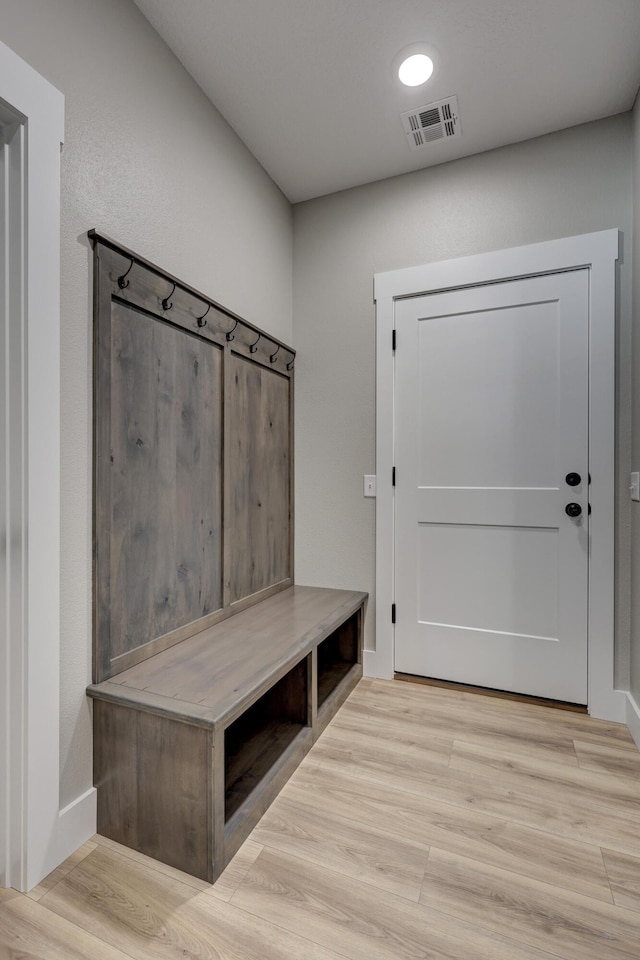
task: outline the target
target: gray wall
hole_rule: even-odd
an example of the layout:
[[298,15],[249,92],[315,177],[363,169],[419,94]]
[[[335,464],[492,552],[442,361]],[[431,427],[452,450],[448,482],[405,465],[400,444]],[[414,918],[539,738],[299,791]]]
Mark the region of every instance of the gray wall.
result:
[[[633,421],[634,425],[632,450],[634,470],[640,470],[640,215],[640,93],[636,101],[632,117],[633,147],[633,213],[634,235],[633,258],[633,305],[634,327],[633,349],[634,395]],[[632,616],[630,680],[630,689],[635,699],[636,703],[640,704],[640,504],[632,503],[632,520],[631,608]]]
[[[618,464],[619,468],[617,655],[620,685],[626,686],[628,670],[629,503],[626,487],[630,465],[630,358],[631,126],[628,114],[294,206],[294,309],[296,346],[298,350],[296,393],[296,576],[299,583],[351,587],[366,590],[374,597],[375,501],[362,498],[362,475],[375,472],[375,365],[372,278],[376,272],[614,227],[624,231],[625,263],[620,267]],[[374,649],[374,605],[370,603],[367,623],[366,647]]]
[[95,226],[287,342],[291,340],[291,206],[129,0],[2,0],[0,39],[57,87],[66,96],[66,139],[62,156],[62,401],[62,519],[61,804],[67,804],[92,784],[90,715],[84,692],[91,670],[91,338],[90,254],[85,231]]

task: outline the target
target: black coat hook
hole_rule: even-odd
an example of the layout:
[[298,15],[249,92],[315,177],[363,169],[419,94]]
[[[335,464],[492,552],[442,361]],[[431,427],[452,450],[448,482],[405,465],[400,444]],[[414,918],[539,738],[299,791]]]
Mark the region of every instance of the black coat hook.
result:
[[168,295],[162,301],[162,306],[163,310],[167,311],[173,308],[173,304],[170,300],[170,296],[171,297],[175,291],[176,287],[176,283],[174,281],[172,289]]
[[295,354],[291,354],[291,359],[286,365],[287,372],[288,371],[292,371],[294,368],[295,358]]
[[277,358],[277,355],[280,349],[280,345],[277,345],[275,350],[274,353],[269,356],[270,363],[275,363]]
[[197,324],[199,328],[206,326],[206,318],[211,308],[211,304],[208,304],[207,309],[203,315],[197,318]]
[[254,343],[250,345],[249,349],[252,354],[257,352],[257,345],[260,340],[263,334],[259,333],[257,338]]
[[231,329],[231,330],[227,332],[225,336],[227,341],[230,342],[234,339],[234,332],[238,324],[238,319],[236,319],[234,325]]
[[126,272],[117,279],[118,285],[120,289],[124,289],[129,286],[129,280],[126,279],[133,266],[134,262],[132,258],[130,264]]

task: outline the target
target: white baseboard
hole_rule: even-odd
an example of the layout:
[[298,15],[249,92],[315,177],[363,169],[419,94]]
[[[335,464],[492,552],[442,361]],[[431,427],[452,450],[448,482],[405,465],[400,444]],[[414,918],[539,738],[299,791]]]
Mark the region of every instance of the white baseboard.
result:
[[393,671],[387,657],[381,657],[379,653],[375,651],[364,650],[363,655],[363,676],[381,679],[393,679]]
[[635,700],[631,692],[626,692],[626,723],[637,746],[640,750],[640,707]]
[[97,790],[92,787],[58,812],[57,822],[50,844],[43,856],[39,858],[35,874],[31,874],[28,881],[30,890],[47,876],[96,833],[97,821]]
[[57,865],[66,859],[96,833],[97,817],[97,790],[93,787],[59,811],[58,826],[58,838]]
[[618,689],[612,688],[606,689],[603,685],[592,695],[594,692],[590,690],[590,696],[588,705],[589,709],[589,715],[596,719],[600,719],[620,723],[626,723],[626,692]]

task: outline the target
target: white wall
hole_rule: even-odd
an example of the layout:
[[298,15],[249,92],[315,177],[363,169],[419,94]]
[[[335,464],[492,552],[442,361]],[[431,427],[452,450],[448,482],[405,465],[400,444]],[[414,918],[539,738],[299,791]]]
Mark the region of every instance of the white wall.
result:
[[[634,107],[632,119],[633,145],[633,212],[634,234],[633,259],[633,304],[634,326],[633,349],[634,424],[632,458],[632,469],[640,471],[640,431],[637,426],[640,422],[640,93]],[[632,556],[631,577],[632,619],[631,642],[630,689],[637,705],[640,706],[640,504],[634,503],[632,507]],[[640,716],[636,722],[636,729],[640,732]]]
[[[620,685],[626,686],[628,667],[629,500],[626,489],[630,446],[630,344],[631,142],[630,115],[624,115],[294,206],[294,306],[296,349],[296,576],[299,583],[350,587],[367,590],[374,599],[374,501],[362,499],[362,475],[375,470],[375,378],[373,276],[376,272],[614,227],[624,231],[625,260],[620,270],[619,369],[619,470],[617,655]],[[366,646],[375,649],[373,603],[369,605]]]
[[90,712],[83,692],[91,674],[91,258],[85,231],[96,227],[285,341],[292,339],[291,288],[291,206],[129,0],[3,0],[0,27],[3,41],[65,94],[67,126],[62,161],[62,451],[62,512],[61,805],[69,804],[92,784]]

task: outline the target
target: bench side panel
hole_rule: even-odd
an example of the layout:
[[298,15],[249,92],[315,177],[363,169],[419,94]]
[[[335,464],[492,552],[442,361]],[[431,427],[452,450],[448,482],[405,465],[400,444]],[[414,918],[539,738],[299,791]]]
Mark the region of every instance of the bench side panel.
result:
[[97,699],[94,703],[94,781],[98,791],[98,833],[113,840],[204,880],[212,880],[213,817],[212,813],[213,757],[212,734],[207,729]]

